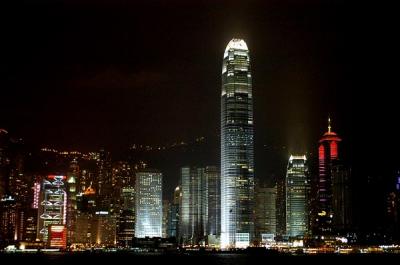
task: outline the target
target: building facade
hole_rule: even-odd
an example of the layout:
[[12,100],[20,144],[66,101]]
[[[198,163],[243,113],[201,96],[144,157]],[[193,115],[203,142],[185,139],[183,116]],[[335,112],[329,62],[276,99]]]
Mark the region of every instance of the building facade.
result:
[[179,228],[180,226],[179,234],[181,243],[188,245],[198,245],[205,239],[206,233],[206,228],[208,219],[207,198],[207,181],[204,168],[188,167],[181,167],[181,179],[180,183],[182,196],[181,196]]
[[328,122],[328,132],[325,133],[319,142],[318,157],[318,173],[316,201],[317,211],[314,215],[315,231],[316,234],[328,234],[332,232],[333,224],[333,207],[332,174],[332,166],[339,160],[339,155],[338,144],[341,140],[336,133],[331,130],[331,121],[329,117]]
[[297,156],[291,155],[288,164],[286,178],[286,234],[291,237],[304,236],[309,234],[309,204],[310,182],[308,176],[308,170],[306,162],[306,155]]
[[254,234],[254,218],[253,214],[254,206],[254,142],[252,81],[249,50],[244,40],[240,39],[232,39],[228,44],[225,50],[223,58],[222,75],[221,108],[221,248],[245,247],[249,246]]
[[37,235],[39,240],[42,241],[47,242],[48,236],[48,229],[50,225],[66,225],[67,209],[67,195],[65,187],[66,176],[48,175],[42,182],[42,186],[40,194],[39,205],[38,224],[37,228],[38,230]]
[[136,207],[135,212],[136,212],[135,225],[135,237],[139,238],[152,237],[162,237],[162,214],[163,216],[162,207],[162,173],[154,170],[140,171],[136,175],[136,182],[135,189],[136,193],[135,202]]
[[271,187],[261,184],[255,186],[255,199],[256,203],[255,210],[255,230],[256,240],[260,242],[262,241],[262,235],[265,234],[276,235],[277,226],[276,209],[277,190],[277,186]]

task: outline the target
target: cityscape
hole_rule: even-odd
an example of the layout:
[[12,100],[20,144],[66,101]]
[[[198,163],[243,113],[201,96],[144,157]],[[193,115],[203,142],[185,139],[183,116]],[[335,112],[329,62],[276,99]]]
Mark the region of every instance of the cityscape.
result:
[[[343,256],[400,255],[400,168],[397,138],[386,135],[385,126],[374,130],[374,115],[389,118],[383,111],[366,109],[356,123],[352,121],[360,111],[354,100],[359,90],[350,91],[358,72],[346,76],[344,67],[327,66],[320,57],[342,45],[342,27],[322,16],[342,7],[340,0],[327,7],[317,1],[310,1],[308,6],[289,2],[282,6],[273,1],[266,7],[284,12],[285,16],[274,17],[279,33],[305,27],[299,34],[317,34],[317,44],[328,29],[337,41],[328,41],[325,51],[304,60],[292,55],[300,70],[282,70],[280,80],[262,76],[266,70],[286,69],[286,60],[266,60],[263,44],[256,44],[257,38],[241,22],[266,15],[255,6],[233,8],[233,25],[234,30],[222,33],[218,28],[209,33],[202,26],[221,21],[219,9],[210,4],[186,5],[178,1],[171,4],[110,4],[88,12],[87,5],[68,6],[78,17],[75,27],[64,25],[67,15],[62,12],[55,24],[62,22],[66,43],[61,50],[43,49],[43,61],[31,70],[33,59],[19,58],[24,66],[10,65],[6,73],[0,123],[0,255],[56,255],[120,253],[136,255],[164,254],[185,255],[189,254],[212,255],[262,253],[268,255],[306,256],[333,255]],[[153,23],[158,24],[177,8],[176,16],[152,36],[147,22],[135,23],[134,37],[123,37],[126,29],[115,29],[136,15],[141,22],[148,12],[160,15]],[[74,30],[81,27],[91,28],[91,18],[104,19],[97,12],[116,12],[111,18],[119,21],[99,24],[118,40],[104,40],[104,36],[84,30],[75,36]],[[220,34],[214,45],[198,42],[191,48],[176,42],[181,33],[190,41],[197,40],[196,32],[202,36]],[[316,66],[321,72],[334,68],[332,75],[305,74],[313,59],[322,63]],[[45,17],[60,7],[45,4],[40,7],[28,4]],[[331,84],[351,83],[350,87],[334,88],[307,87],[324,82]],[[126,71],[130,67],[136,71],[130,78],[115,72],[116,62]],[[283,54],[297,44],[285,41],[284,45],[270,46]],[[265,89],[275,90],[276,106],[264,107],[275,99],[265,99]],[[89,45],[81,50],[84,41],[92,38],[94,42],[102,40],[107,44],[100,47]],[[285,92],[270,86],[278,80],[292,87]],[[90,61],[73,69],[69,58]],[[110,68],[95,73],[85,80],[84,73],[97,70],[103,64]],[[38,94],[22,93],[29,81]],[[302,19],[292,14],[296,8],[311,17]],[[134,45],[133,53],[120,43],[121,38]],[[70,51],[71,37],[84,40]],[[122,50],[102,53],[96,50],[108,46]],[[307,33],[315,19],[322,24]],[[343,78],[320,81],[336,74]],[[306,50],[299,41],[299,55]],[[144,14],[130,13],[138,7]],[[41,34],[51,34],[52,29],[45,29]],[[134,98],[130,98],[129,89],[135,90]],[[62,84],[52,93],[54,84]],[[393,145],[379,144],[380,139]],[[333,63],[339,55],[331,55]],[[203,85],[208,91],[201,95]],[[276,42],[283,37],[270,38]],[[204,45],[206,52],[198,50]],[[157,46],[161,50],[149,51]]]

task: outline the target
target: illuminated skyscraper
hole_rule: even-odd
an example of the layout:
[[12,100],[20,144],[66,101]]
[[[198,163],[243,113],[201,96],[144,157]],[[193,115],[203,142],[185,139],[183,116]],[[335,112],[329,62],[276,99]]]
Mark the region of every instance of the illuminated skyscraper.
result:
[[65,188],[65,184],[66,176],[57,176],[51,175],[42,181],[42,185],[40,197],[39,211],[38,218],[38,231],[37,235],[40,240],[47,242],[48,236],[48,227],[51,225],[66,225],[67,207],[67,198]]
[[18,211],[17,204],[13,198],[10,196],[8,197],[4,197],[0,199],[0,247],[4,247],[15,242],[17,240],[18,222]]
[[222,73],[221,114],[221,248],[242,247],[247,247],[253,238],[254,230],[253,210],[254,206],[254,184],[253,115],[252,82],[249,51],[247,45],[243,39],[232,39],[228,44],[225,50],[223,58]]
[[119,245],[127,247],[131,244],[134,236],[135,222],[135,192],[134,187],[126,187],[122,188],[122,203],[120,212],[119,217],[119,222],[117,240]]
[[68,175],[66,184],[67,200],[67,218],[66,220],[67,242],[70,243],[75,241],[76,220],[77,214],[77,205],[76,196],[77,192],[76,185],[79,169],[77,162],[78,161],[74,159],[71,163],[70,168],[70,172]]
[[286,179],[286,234],[293,237],[298,236],[303,236],[309,233],[309,212],[308,199],[310,188],[310,183],[308,177],[308,169],[306,163],[306,155],[296,156],[291,155],[288,163]]
[[211,235],[220,236],[221,220],[221,207],[220,203],[221,203],[220,193],[221,189],[220,180],[220,175],[219,168],[215,166],[207,166],[205,170],[206,177],[207,183],[207,198],[206,196],[207,201],[208,219],[208,224],[206,229],[207,235]]
[[136,201],[135,237],[139,238],[150,237],[162,237],[162,214],[163,216],[162,207],[162,173],[152,170],[147,170],[136,173],[136,189],[135,187],[136,194],[135,203]]
[[206,228],[208,219],[207,202],[207,180],[204,168],[188,167],[183,167],[181,170],[181,191],[182,197],[181,201],[180,218],[179,224],[180,228],[179,234],[184,244],[198,245],[204,238],[206,234]]
[[315,221],[316,229],[318,234],[330,233],[332,231],[333,209],[332,210],[333,205],[332,176],[332,167],[339,158],[338,148],[338,144],[341,140],[335,132],[331,131],[331,121],[329,117],[328,122],[328,132],[325,133],[319,142],[319,147],[318,151],[319,159],[319,172],[317,186],[317,213]]

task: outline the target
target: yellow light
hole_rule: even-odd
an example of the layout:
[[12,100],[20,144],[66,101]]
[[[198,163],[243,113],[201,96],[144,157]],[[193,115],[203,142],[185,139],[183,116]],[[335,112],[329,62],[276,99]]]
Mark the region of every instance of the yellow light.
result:
[[323,212],[319,212],[318,215],[321,216],[326,216],[326,211],[321,211]]

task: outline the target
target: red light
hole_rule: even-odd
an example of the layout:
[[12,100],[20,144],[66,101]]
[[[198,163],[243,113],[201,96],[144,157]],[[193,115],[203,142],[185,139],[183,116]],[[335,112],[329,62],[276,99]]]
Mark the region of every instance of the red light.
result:
[[321,144],[319,147],[319,160],[324,160],[325,158],[325,150],[323,145]]
[[331,159],[337,159],[338,155],[338,146],[336,141],[332,141],[330,144],[330,151]]

